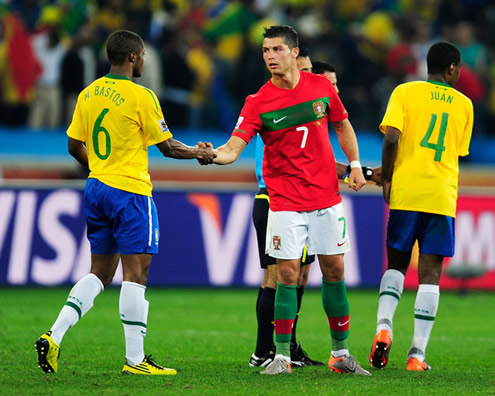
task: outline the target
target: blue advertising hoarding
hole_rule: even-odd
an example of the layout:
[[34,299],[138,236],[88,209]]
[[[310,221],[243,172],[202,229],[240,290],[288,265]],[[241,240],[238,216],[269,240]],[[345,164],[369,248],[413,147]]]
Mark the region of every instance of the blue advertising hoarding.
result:
[[[158,254],[154,256],[150,270],[149,284],[160,286],[217,286],[226,287],[259,286],[263,276],[257,253],[256,238],[251,215],[254,192],[167,190],[154,189],[154,199],[158,209],[161,234]],[[22,188],[0,188],[0,285],[41,285],[48,286],[72,284],[88,273],[90,266],[90,251],[83,210],[83,188]],[[384,257],[385,211],[382,196],[360,193],[344,194],[344,203],[352,250],[345,258],[346,272],[346,282],[348,286],[378,286],[383,269]],[[321,273],[317,265],[313,265],[310,275],[309,286],[318,286],[321,282]],[[119,268],[113,283],[118,285],[123,277]]]

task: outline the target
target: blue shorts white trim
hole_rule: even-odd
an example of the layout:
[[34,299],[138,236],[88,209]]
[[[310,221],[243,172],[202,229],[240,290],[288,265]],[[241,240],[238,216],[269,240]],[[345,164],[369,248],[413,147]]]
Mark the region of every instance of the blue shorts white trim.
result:
[[431,254],[447,257],[453,257],[455,248],[455,219],[449,216],[420,212],[400,210],[390,210],[387,228],[387,246],[402,251],[411,251],[417,239],[420,253]]
[[86,222],[87,220],[87,234],[93,254],[107,254],[118,253],[127,255],[147,253],[154,254],[158,253],[159,231],[158,216],[156,207],[152,198],[147,196],[128,192],[111,187],[91,177],[87,182],[84,195]]

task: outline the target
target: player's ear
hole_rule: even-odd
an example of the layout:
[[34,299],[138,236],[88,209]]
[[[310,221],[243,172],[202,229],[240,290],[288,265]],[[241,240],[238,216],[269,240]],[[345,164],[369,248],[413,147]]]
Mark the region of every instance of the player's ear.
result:
[[130,63],[135,63],[137,59],[137,57],[138,57],[136,52],[132,51],[128,54],[128,59]]
[[300,50],[298,47],[294,47],[292,50],[295,55],[296,59],[299,54]]

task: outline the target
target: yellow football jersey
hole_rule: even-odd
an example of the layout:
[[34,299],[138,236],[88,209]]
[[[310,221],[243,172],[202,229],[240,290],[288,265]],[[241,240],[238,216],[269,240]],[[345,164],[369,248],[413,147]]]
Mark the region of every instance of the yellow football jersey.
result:
[[122,190],[151,197],[152,187],[148,170],[148,146],[155,145],[172,137],[165,122],[157,97],[151,90],[137,84],[122,76],[107,74],[106,76],[96,80],[80,93],[74,113],[72,122],[67,131],[68,136],[86,143],[90,173],[89,177],[95,178],[108,185]]
[[380,129],[384,134],[388,125],[401,131],[398,146],[398,151],[393,173],[390,200],[390,209],[410,210],[451,216],[455,218],[458,188],[459,156],[468,156],[473,124],[473,106],[471,100],[447,84],[429,81],[419,81],[398,85],[391,96]]

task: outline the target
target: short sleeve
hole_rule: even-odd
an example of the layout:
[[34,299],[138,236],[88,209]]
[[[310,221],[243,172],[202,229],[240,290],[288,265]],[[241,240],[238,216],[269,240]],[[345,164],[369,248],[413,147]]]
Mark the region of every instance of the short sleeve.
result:
[[172,135],[166,123],[158,100],[153,91],[144,87],[141,87],[139,107],[138,110],[142,128],[147,146],[155,145],[164,141],[172,137]]
[[472,102],[468,98],[467,110],[466,108],[467,114],[467,120],[465,128],[460,142],[459,153],[460,156],[467,156],[469,153],[469,147],[471,139],[473,126],[473,106]]
[[85,130],[83,126],[81,118],[80,105],[81,101],[87,91],[85,90],[79,94],[78,98],[71,123],[66,132],[68,136],[74,139],[84,142],[86,141],[86,137]]
[[236,125],[232,134],[232,136],[236,136],[242,139],[247,143],[261,130],[261,120],[253,102],[253,95],[249,95],[246,99],[244,106],[242,109]]
[[404,123],[404,109],[402,97],[402,91],[401,86],[397,86],[394,90],[391,95],[388,102],[386,111],[380,126],[381,133],[385,133],[388,126],[396,128],[402,132]]
[[[344,106],[333,85],[329,81],[329,120],[333,123],[342,121],[348,118],[348,114]],[[328,81],[326,77],[323,78]]]

